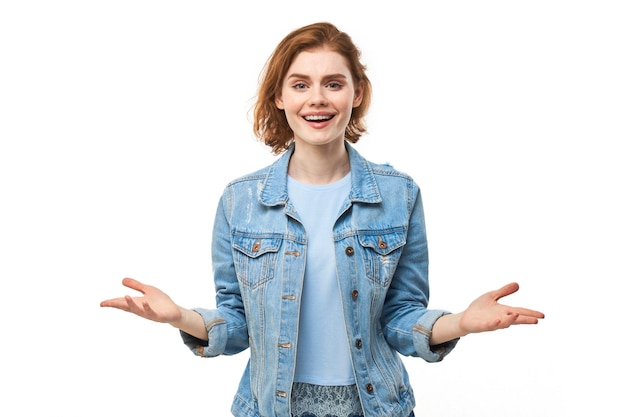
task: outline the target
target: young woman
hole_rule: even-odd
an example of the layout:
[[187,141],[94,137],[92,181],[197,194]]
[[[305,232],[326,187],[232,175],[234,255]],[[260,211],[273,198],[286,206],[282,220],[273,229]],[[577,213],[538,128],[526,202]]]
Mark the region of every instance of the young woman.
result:
[[329,23],[317,23],[297,29],[281,41],[268,61],[261,81],[255,111],[254,133],[281,156],[270,166],[232,181],[225,189],[217,209],[213,231],[212,259],[216,289],[216,309],[187,309],[177,305],[161,290],[126,277],[122,284],[143,294],[138,297],[125,296],[101,302],[101,306],[117,308],[179,328],[184,341],[196,355],[208,357],[250,350],[250,359],[231,408],[237,417],[411,416],[415,402],[409,379],[399,355],[420,357],[428,362],[441,361],[464,335],[505,328],[515,324],[536,324],[543,314],[537,311],[500,304],[497,300],[518,290],[516,282],[478,297],[465,311],[456,314],[428,309],[428,254],[420,189],[408,175],[364,159],[353,147],[365,131],[364,118],[371,99],[371,87],[357,49],[350,37]]

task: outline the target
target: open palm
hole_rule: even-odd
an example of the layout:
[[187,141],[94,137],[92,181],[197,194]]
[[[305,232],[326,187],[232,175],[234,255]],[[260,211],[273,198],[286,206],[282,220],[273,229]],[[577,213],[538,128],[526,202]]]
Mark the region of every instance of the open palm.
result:
[[460,324],[461,329],[467,333],[476,333],[503,329],[515,324],[536,324],[538,320],[544,317],[543,313],[525,308],[507,306],[499,303],[499,299],[514,293],[520,289],[518,283],[510,283],[497,290],[488,292],[475,299],[463,313],[461,317]]
[[172,300],[169,296],[156,287],[144,284],[132,278],[123,278],[122,284],[143,294],[142,296],[132,297],[128,295],[121,297],[103,301],[99,304],[103,307],[113,307],[124,311],[133,313],[139,316],[156,322],[171,323],[178,321],[181,317],[181,313],[180,309]]

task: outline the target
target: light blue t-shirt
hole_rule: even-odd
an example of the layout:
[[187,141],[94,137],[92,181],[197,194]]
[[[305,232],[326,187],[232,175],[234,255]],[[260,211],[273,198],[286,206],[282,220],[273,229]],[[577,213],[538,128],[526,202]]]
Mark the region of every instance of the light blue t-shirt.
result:
[[288,178],[288,194],[304,225],[308,239],[308,250],[306,262],[298,338],[295,377],[295,381],[319,385],[350,385],[355,383],[342,307],[337,274],[332,230],[342,205],[349,193],[351,184],[349,174],[342,179],[328,185],[310,185]]

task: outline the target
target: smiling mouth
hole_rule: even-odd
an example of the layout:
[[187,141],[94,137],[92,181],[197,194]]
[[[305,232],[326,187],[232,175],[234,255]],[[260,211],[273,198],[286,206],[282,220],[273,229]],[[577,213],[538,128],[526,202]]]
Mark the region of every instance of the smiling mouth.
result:
[[304,116],[305,121],[316,122],[321,122],[330,120],[335,116],[331,115],[307,115],[309,116]]

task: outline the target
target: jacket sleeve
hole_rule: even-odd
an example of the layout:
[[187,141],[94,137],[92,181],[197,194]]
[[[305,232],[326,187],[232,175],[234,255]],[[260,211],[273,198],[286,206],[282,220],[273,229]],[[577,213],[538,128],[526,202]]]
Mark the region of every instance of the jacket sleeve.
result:
[[224,354],[229,355],[238,353],[248,348],[248,330],[244,307],[234,265],[230,235],[229,214],[233,212],[230,206],[229,189],[227,189],[220,199],[214,223],[212,238],[212,262],[216,296],[216,309],[195,308],[194,310],[202,316],[208,333],[208,342],[196,338],[184,332],[180,332],[184,342],[197,356],[212,357]]
[[411,188],[405,200],[409,214],[407,240],[392,280],[387,291],[381,322],[387,342],[400,353],[406,356],[420,357],[429,362],[441,361],[456,345],[459,339],[455,339],[437,346],[430,346],[430,338],[435,321],[443,315],[450,313],[443,310],[428,310],[429,293],[428,268],[428,249],[421,192],[415,183],[410,181]]

